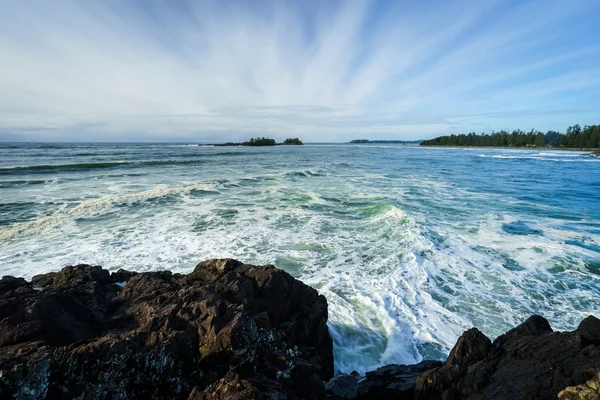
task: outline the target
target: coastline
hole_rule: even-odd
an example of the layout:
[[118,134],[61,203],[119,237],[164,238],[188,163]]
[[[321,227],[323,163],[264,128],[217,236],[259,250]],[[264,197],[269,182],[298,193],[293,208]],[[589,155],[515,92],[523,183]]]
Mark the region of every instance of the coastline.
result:
[[510,146],[506,147],[502,146],[456,146],[434,145],[421,145],[416,147],[425,148],[443,148],[462,149],[466,148],[473,149],[481,148],[482,149],[500,149],[507,150],[511,149],[516,150],[529,150],[552,151],[558,151],[556,150],[565,151],[589,151],[591,152],[600,151],[600,148],[575,148],[553,147],[520,147]]
[[61,271],[34,276],[29,283],[22,278],[4,277],[0,280],[1,327],[0,334],[0,398],[42,399],[55,397],[181,399],[352,399],[417,399],[421,400],[479,398],[546,399],[596,399],[600,394],[600,320],[590,315],[572,332],[555,332],[544,317],[535,315],[492,341],[476,328],[469,329],[461,335],[445,360],[425,360],[413,365],[388,365],[369,372],[363,377],[356,373],[334,375],[332,341],[327,325],[327,301],[317,291],[272,265],[256,266],[229,259],[201,261],[187,276],[166,271],[139,273],[122,270],[111,273],[97,266],[81,265],[64,267]]

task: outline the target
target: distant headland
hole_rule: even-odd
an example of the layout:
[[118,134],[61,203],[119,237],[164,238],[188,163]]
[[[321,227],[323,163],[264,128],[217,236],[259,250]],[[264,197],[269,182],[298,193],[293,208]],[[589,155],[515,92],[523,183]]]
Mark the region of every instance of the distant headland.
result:
[[420,140],[411,141],[395,140],[376,140],[358,139],[354,139],[356,140],[352,140],[348,143],[353,144],[418,144],[422,141]]
[[289,138],[285,139],[282,143],[276,143],[275,139],[270,138],[259,137],[255,138],[251,138],[248,142],[239,142],[235,143],[233,142],[229,142],[217,144],[199,144],[199,146],[266,146],[289,145],[303,145],[303,143],[300,139],[296,138]]
[[535,148],[543,147],[552,148],[579,149],[600,149],[600,125],[596,125],[586,126],[582,128],[577,124],[568,128],[564,134],[556,131],[549,131],[545,133],[535,130],[528,132],[521,131],[521,130],[493,132],[489,134],[484,133],[480,134],[474,133],[442,136],[429,140],[425,140],[420,143],[421,146],[473,147],[502,147]]

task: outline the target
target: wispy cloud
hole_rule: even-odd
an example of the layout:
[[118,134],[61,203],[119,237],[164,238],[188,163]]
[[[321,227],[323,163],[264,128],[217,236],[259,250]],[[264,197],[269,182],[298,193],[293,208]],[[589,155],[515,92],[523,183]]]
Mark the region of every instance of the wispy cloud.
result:
[[600,14],[600,4],[595,0],[558,1],[554,0],[514,1],[401,2],[353,1],[326,2],[162,1],[24,1],[0,0],[0,140],[218,140],[243,139],[254,134],[267,134],[279,138],[294,134],[306,140],[335,141],[359,137],[411,139],[423,138],[457,130],[519,128],[562,129],[572,123],[591,123],[600,110],[600,55],[595,17]]

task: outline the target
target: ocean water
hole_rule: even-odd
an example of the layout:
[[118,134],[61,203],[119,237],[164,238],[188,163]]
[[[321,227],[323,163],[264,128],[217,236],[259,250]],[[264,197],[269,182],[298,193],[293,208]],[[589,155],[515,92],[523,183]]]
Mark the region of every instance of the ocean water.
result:
[[337,371],[365,371],[387,363],[413,363],[425,358],[444,358],[463,330],[475,325],[492,339],[536,312],[547,317],[555,329],[572,329],[588,314],[600,315],[600,159],[582,156],[581,152],[528,150],[423,148],[391,145],[313,145],[252,148],[162,144],[0,144],[0,274],[28,277],[80,262],[101,265],[108,269],[191,271],[197,262],[208,258],[233,257],[252,264],[272,263],[314,287],[328,298]]

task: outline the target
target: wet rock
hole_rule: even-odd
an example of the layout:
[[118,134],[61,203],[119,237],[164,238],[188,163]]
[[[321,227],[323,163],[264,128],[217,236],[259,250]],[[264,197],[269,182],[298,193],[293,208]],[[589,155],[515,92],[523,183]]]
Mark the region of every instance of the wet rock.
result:
[[329,398],[334,399],[375,399],[379,400],[392,399],[412,399],[416,379],[422,372],[441,366],[442,362],[426,360],[414,365],[388,365],[366,373],[365,377],[361,377],[355,372],[351,374],[340,374],[328,382],[326,386]]
[[123,270],[111,274],[99,267],[84,265],[66,267],[59,272],[36,276],[30,284],[21,279],[4,277],[0,282],[0,396],[11,398],[69,398],[220,399],[238,398],[259,399],[267,392],[281,399],[302,397],[323,398],[325,391],[323,381],[331,378],[333,371],[332,341],[327,329],[327,302],[315,290],[272,266],[253,266],[228,259],[202,262],[188,275],[173,274],[166,271],[136,274]]
[[463,334],[458,340],[454,347],[451,351],[446,362],[446,365],[458,364],[463,366],[471,364],[485,358],[491,349],[492,344],[490,340],[476,328],[472,328],[463,333]]
[[549,323],[546,319],[539,315],[533,315],[524,322],[518,326],[510,330],[504,334],[498,337],[493,343],[497,345],[507,341],[517,336],[521,336],[526,335],[526,336],[542,334],[552,332],[552,329]]
[[[559,393],[568,387],[579,385],[594,377],[600,369],[600,348],[594,343],[597,326],[597,319],[591,317],[574,332],[553,332],[548,322],[540,316],[533,316],[522,324],[496,339],[491,346],[481,333],[470,329],[461,337],[444,365],[420,375],[415,384],[415,399],[546,399],[557,398]],[[458,348],[464,349],[457,353]]]
[[4,294],[8,292],[19,288],[26,285],[28,283],[22,278],[17,278],[10,276],[4,276],[0,281],[0,295]]
[[58,272],[35,276],[31,282],[11,277],[0,278],[0,399],[71,399],[283,399],[490,399],[598,399],[600,384],[600,320],[592,316],[583,320],[574,332],[554,332],[544,317],[534,316],[492,342],[476,328],[467,330],[458,340],[445,362],[425,361],[415,365],[388,365],[360,376],[356,373],[333,376],[332,341],[327,328],[327,302],[315,290],[272,266],[252,266],[231,259],[202,261],[188,276],[169,272],[136,273],[120,270],[112,274],[96,266],[81,265],[66,267]]
[[196,386],[189,395],[188,400],[218,400],[222,399],[241,400],[262,400],[264,397],[261,392],[248,381],[240,378],[238,374],[230,373],[224,377],[210,385],[206,389],[201,390]]
[[329,397],[335,399],[356,399],[358,395],[357,390],[358,383],[361,377],[355,370],[350,374],[340,374],[331,379],[326,385],[326,390]]
[[365,378],[359,382],[357,390],[359,400],[360,399],[412,399],[415,383],[418,376],[424,372],[440,366],[442,362],[427,360],[415,365],[390,365],[383,367],[371,372],[367,372]]
[[577,330],[583,342],[590,344],[600,345],[600,320],[593,316],[589,316],[582,321],[578,327]]
[[119,270],[110,274],[111,280],[116,284],[120,286],[124,286],[130,278],[138,274],[137,272],[129,271],[123,269],[119,269]]

